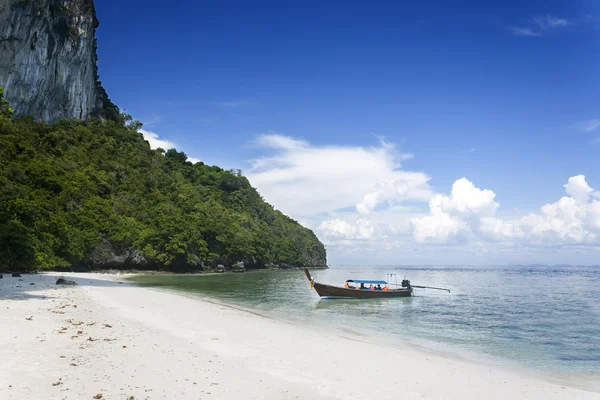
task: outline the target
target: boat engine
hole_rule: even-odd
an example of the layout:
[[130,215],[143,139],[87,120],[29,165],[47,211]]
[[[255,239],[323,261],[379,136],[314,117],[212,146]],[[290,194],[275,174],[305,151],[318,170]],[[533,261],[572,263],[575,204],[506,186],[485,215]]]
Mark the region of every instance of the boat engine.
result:
[[410,281],[406,279],[402,280],[401,284],[403,288],[410,288],[411,286]]

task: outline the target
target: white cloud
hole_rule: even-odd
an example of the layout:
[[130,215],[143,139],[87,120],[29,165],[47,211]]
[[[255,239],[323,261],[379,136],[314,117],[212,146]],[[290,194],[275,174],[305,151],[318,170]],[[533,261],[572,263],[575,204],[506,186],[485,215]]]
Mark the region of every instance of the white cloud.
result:
[[426,242],[437,243],[452,242],[458,238],[458,234],[464,229],[465,223],[459,219],[459,218],[443,212],[437,212],[432,210],[432,214],[424,217],[413,219],[414,232],[413,232],[415,241],[423,243]]
[[397,151],[394,146],[383,141],[372,147],[348,146],[317,146],[301,139],[271,133],[260,137],[254,142],[266,155],[253,160],[247,177],[271,204],[315,231],[328,248],[330,260],[346,263],[453,263],[457,262],[487,264],[492,263],[589,262],[591,255],[600,253],[600,193],[593,190],[582,175],[572,176],[564,186],[566,195],[558,201],[541,207],[538,212],[511,218],[499,216],[500,205],[493,190],[478,187],[466,178],[455,180],[448,194],[436,194],[429,185],[430,177],[422,172],[411,172],[400,169],[402,161],[411,157]]
[[600,127],[600,119],[590,119],[592,120],[585,121],[579,124],[579,129],[582,131],[586,132],[590,132],[594,131],[598,128]]
[[286,150],[303,149],[309,147],[308,143],[302,140],[287,136],[285,136],[273,133],[258,136],[255,142],[258,146],[274,149],[282,150]]
[[513,246],[552,246],[589,245],[600,246],[600,201],[592,199],[598,195],[588,184],[582,174],[570,178],[564,186],[567,195],[556,202],[542,206],[539,213],[531,213],[519,218],[505,220],[494,215],[499,206],[492,191],[478,189],[465,178],[457,180],[453,185],[450,196],[437,195],[430,200],[430,215],[412,218],[414,239],[419,243],[440,243],[455,244],[464,241],[504,242]]
[[[271,133],[258,138],[255,143],[270,154],[254,160],[246,176],[270,204],[296,219],[351,207],[364,203],[365,210],[370,210],[383,201],[396,202],[405,199],[428,199],[433,194],[428,184],[429,178],[426,174],[419,172],[408,172],[400,169],[402,161],[411,156],[399,153],[393,145],[383,142],[374,147],[344,146],[315,146],[305,141],[290,137]],[[402,181],[407,189],[400,192],[396,190]],[[368,195],[383,190],[383,195],[375,195],[372,200]]]
[[587,203],[591,194],[594,192],[593,190],[587,183],[584,175],[577,175],[568,179],[568,183],[564,185],[567,193],[579,203]]
[[539,214],[532,213],[517,219],[506,221],[495,218],[484,219],[480,229],[483,236],[496,240],[512,241],[524,245],[560,246],[567,245],[591,245],[600,246],[600,201],[591,199],[593,191],[587,183],[583,175],[578,175],[570,178],[564,186],[568,195],[555,202],[542,206]]
[[419,242],[446,242],[456,240],[464,240],[469,225],[478,226],[480,218],[493,215],[499,205],[495,200],[495,193],[490,190],[481,190],[466,178],[462,178],[454,182],[449,196],[437,195],[432,198],[429,203],[430,209],[430,215],[411,219],[414,227],[414,238]]
[[449,214],[468,215],[492,215],[500,205],[494,201],[496,194],[492,191],[487,189],[482,190],[474,186],[474,184],[464,177],[453,183],[450,196],[435,196],[438,200],[440,210]]
[[512,27],[511,30],[515,36],[541,36],[541,32],[535,31],[533,29],[529,28]]
[[567,19],[561,18],[556,17],[551,15],[544,16],[538,16],[533,18],[532,20],[534,24],[538,25],[541,29],[545,30],[550,28],[561,27],[569,25],[571,23]]
[[543,16],[539,16],[533,17],[527,26],[523,27],[511,27],[512,33],[516,36],[541,36],[551,30],[568,26],[573,24],[573,22],[566,19],[557,17],[550,15]]
[[375,231],[375,229],[371,222],[364,219],[358,219],[354,224],[340,219],[335,219],[322,222],[317,229],[319,231],[323,234],[326,239],[358,239],[367,240],[373,238]]
[[430,178],[426,175],[422,173],[412,173],[406,172],[404,177],[395,181],[379,181],[374,186],[374,190],[366,194],[361,202],[356,205],[356,209],[360,214],[365,215],[370,213],[379,205],[385,202],[393,203],[400,202],[404,200],[417,200],[424,201],[431,197],[432,192],[428,184]]
[[143,136],[145,140],[149,142],[151,149],[161,148],[165,150],[177,147],[174,143],[166,139],[160,139],[157,133],[141,129],[140,128],[140,132]]
[[[143,129],[138,130],[143,136],[145,140],[149,142],[150,148],[153,149],[161,148],[165,150],[177,148],[176,144],[168,139],[160,138],[158,134],[154,132],[145,130]],[[188,161],[195,163],[202,161],[197,158],[188,156]],[[182,151],[181,148],[177,150]]]

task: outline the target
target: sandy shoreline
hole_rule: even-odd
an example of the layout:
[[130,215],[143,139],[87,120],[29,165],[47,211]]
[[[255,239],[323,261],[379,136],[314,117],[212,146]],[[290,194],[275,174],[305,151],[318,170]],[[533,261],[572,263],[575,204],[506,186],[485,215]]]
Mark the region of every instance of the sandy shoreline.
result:
[[[326,329],[268,317],[233,307],[167,292],[117,283],[123,276],[98,274],[42,274],[22,276],[22,281],[5,275],[0,284],[0,399],[91,399],[99,393],[103,399],[249,399],[364,399],[405,397],[411,399],[600,399],[600,387],[577,382],[578,388],[555,382],[534,374],[481,364],[421,351],[410,347],[376,343],[342,330]],[[60,287],[53,284],[60,275],[70,276],[81,284],[73,287]]]

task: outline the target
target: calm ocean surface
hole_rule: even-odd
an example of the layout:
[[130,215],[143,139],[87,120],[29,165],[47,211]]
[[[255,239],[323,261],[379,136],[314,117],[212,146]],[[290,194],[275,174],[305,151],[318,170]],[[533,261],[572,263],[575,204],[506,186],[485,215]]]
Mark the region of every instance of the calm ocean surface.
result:
[[237,274],[146,276],[135,279],[139,284],[194,292],[226,301],[260,309],[267,312],[321,324],[328,324],[357,331],[389,334],[403,341],[472,358],[482,357],[501,363],[515,363],[547,371],[600,372],[600,268],[590,267],[369,267],[332,267],[328,270],[312,270],[312,275],[318,282],[343,285],[345,279],[386,279],[386,273],[396,273],[399,283],[405,275],[413,284],[451,288],[451,293],[417,288],[413,298],[358,300],[320,300],[315,291],[310,289],[303,271],[260,271]]

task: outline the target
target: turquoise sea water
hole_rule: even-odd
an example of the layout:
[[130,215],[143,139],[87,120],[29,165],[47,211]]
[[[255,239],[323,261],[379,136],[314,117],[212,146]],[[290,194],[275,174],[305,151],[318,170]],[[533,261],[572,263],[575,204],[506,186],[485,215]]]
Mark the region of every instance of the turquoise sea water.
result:
[[139,284],[194,292],[288,317],[360,331],[390,335],[402,341],[473,357],[482,356],[501,362],[515,363],[543,370],[600,373],[600,267],[381,267],[356,266],[311,271],[316,281],[342,285],[346,279],[386,279],[386,273],[396,273],[399,281],[406,276],[415,285],[424,285],[451,288],[451,293],[417,288],[413,298],[358,300],[320,300],[301,270],[285,271],[258,271],[239,274],[173,275],[146,276],[135,279]]

